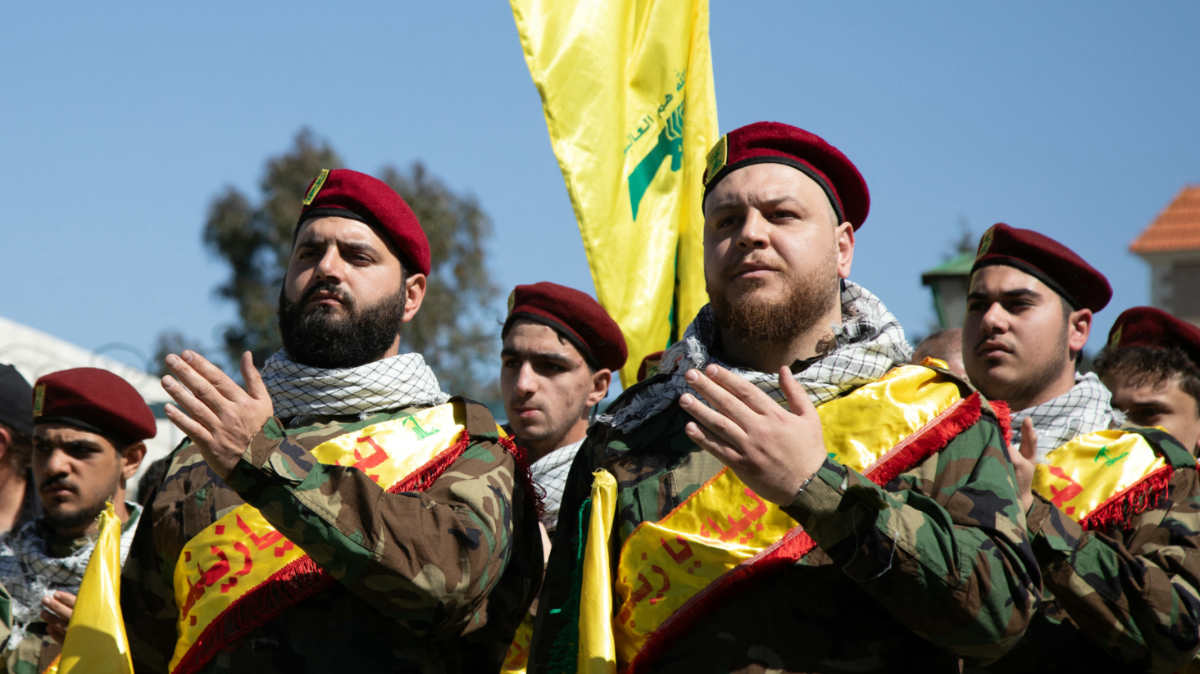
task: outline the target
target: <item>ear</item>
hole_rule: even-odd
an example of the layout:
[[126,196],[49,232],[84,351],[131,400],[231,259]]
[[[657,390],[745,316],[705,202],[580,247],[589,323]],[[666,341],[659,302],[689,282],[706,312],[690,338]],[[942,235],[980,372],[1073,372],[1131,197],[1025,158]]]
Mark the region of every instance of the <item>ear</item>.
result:
[[407,322],[411,321],[417,313],[421,305],[425,295],[427,280],[426,274],[411,274],[406,280],[404,289],[406,301],[402,321]]
[[1067,339],[1069,348],[1073,353],[1081,352],[1089,337],[1093,314],[1090,309],[1082,308],[1071,312],[1068,317],[1068,332]]
[[840,278],[845,279],[849,277],[854,253],[855,237],[853,225],[848,222],[842,222],[835,230],[835,240],[837,256],[837,271]]
[[122,451],[121,462],[121,472],[123,481],[129,480],[136,474],[147,451],[144,442],[140,442],[129,446]]
[[608,369],[598,369],[591,375],[592,387],[586,398],[587,407],[590,409],[603,400],[607,395],[610,387],[612,376],[612,371]]
[[0,423],[0,463],[4,462],[7,456],[9,450],[12,446],[13,438],[12,433],[7,427]]

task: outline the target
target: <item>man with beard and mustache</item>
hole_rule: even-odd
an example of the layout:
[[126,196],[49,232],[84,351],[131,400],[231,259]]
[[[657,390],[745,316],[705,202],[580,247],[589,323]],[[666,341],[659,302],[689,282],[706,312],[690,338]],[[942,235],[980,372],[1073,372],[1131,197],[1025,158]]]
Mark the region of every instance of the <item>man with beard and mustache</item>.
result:
[[1038,580],[997,418],[984,399],[950,374],[905,362],[911,353],[900,325],[878,298],[849,279],[856,230],[868,215],[868,189],[857,169],[840,151],[806,130],[765,121],[737,129],[720,139],[709,155],[704,180],[704,262],[709,299],[680,341],[666,351],[656,372],[629,390],[594,424],[570,471],[536,621],[530,671],[561,671],[607,663],[625,671],[879,671],[912,669],[958,671],[958,656],[994,660],[1020,636],[1034,607]]
[[33,478],[41,499],[42,515],[0,540],[0,582],[12,597],[0,613],[0,626],[9,633],[3,644],[6,672],[43,672],[58,655],[77,592],[99,531],[97,517],[110,500],[121,523],[121,560],[131,545],[141,510],[139,505],[125,500],[126,482],[135,475],[146,451],[144,441],[157,434],[154,416],[138,392],[121,377],[102,369],[85,367],[60,371],[40,377],[33,388],[32,419],[34,425],[32,458]]
[[279,303],[279,323],[285,349],[268,358],[260,375],[247,352],[241,362],[244,388],[195,352],[168,355],[164,387],[176,402],[166,413],[188,436],[154,494],[124,577],[122,598],[137,670],[179,672],[496,671],[520,619],[533,599],[542,567],[535,501],[521,454],[482,405],[446,395],[419,353],[401,353],[401,332],[422,306],[430,264],[429,244],[412,210],[388,184],[362,173],[341,169],[320,172],[303,200]]
[[1079,375],[1075,365],[1088,337],[1093,315],[1108,303],[1112,291],[1104,276],[1066,246],[1037,232],[998,223],[983,234],[971,273],[963,335],[963,360],[971,382],[991,399],[1006,401],[1012,410],[1012,454],[1034,550],[1042,570],[1046,594],[1024,640],[1003,660],[991,666],[991,671],[1107,671],[1115,667],[1132,671],[1176,671],[1200,651],[1200,492],[1194,458],[1174,438],[1158,429],[1115,428],[1120,422],[1110,406],[1110,393],[1093,373]]

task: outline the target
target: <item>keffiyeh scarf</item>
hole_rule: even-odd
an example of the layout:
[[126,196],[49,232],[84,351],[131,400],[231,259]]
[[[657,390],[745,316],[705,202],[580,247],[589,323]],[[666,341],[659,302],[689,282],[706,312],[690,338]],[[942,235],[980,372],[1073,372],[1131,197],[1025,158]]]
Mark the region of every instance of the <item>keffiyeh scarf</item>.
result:
[[1116,427],[1123,420],[1111,409],[1111,394],[1094,372],[1082,375],[1076,373],[1075,384],[1067,393],[1035,406],[1013,413],[1011,421],[1012,432],[1011,445],[1015,448],[1020,446],[1021,426],[1025,418],[1032,418],[1037,440],[1037,461],[1044,461],[1047,454],[1077,436],[1095,431]]
[[350,368],[318,368],[294,362],[281,350],[272,355],[263,366],[262,375],[271,397],[276,415],[285,418],[306,415],[320,416],[357,415],[363,416],[376,412],[416,406],[431,406],[445,403],[450,397],[441,390],[436,376],[419,353],[402,354]]
[[583,442],[583,439],[552,451],[531,464],[530,471],[533,482],[543,491],[542,501],[543,505],[541,521],[551,533],[555,530],[566,480],[572,463]]
[[[814,360],[793,376],[805,388],[815,406],[837,397],[846,391],[876,380],[897,364],[907,361],[911,355],[911,348],[898,321],[878,298],[861,286],[845,280],[841,293],[843,323],[832,326],[835,344],[832,350]],[[636,392],[631,400],[611,415],[600,415],[598,422],[628,432],[670,405],[689,389],[684,376],[688,370],[716,363],[756,385],[778,402],[785,403],[786,398],[779,386],[777,374],[745,369],[721,361],[713,352],[717,331],[710,305],[705,305],[687,329],[682,340],[667,350],[655,376]]]

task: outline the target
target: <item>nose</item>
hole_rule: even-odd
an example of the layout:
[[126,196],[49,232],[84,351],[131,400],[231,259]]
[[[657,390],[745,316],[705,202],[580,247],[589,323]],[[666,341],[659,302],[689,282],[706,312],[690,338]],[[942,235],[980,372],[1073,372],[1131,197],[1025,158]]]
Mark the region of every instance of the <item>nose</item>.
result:
[[769,224],[759,211],[755,209],[750,209],[737,234],[737,244],[739,248],[750,249],[765,248],[768,243],[767,235]]
[[324,252],[315,269],[319,277],[328,278],[340,279],[343,262],[337,247],[330,245]]
[[992,334],[1004,331],[1007,326],[1007,322],[1008,314],[999,302],[993,302],[988,307],[981,317],[981,326],[985,334]]
[[521,364],[517,372],[514,384],[514,389],[517,394],[523,396],[529,395],[536,391],[537,387],[537,379],[531,363],[526,362]]
[[42,482],[56,476],[69,474],[69,458],[66,452],[59,449],[51,449],[48,454],[42,453],[39,463],[41,463]]

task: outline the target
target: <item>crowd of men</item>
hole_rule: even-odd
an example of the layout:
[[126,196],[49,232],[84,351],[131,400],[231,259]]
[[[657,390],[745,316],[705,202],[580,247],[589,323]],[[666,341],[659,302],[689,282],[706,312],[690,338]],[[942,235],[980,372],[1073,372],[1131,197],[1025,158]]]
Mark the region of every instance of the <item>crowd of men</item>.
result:
[[570,672],[1178,671],[1194,666],[1200,647],[1200,329],[1154,308],[1131,308],[1117,318],[1091,374],[1078,371],[1093,321],[1113,294],[1105,276],[1063,244],[1037,231],[996,224],[982,235],[971,274],[965,324],[913,347],[880,297],[850,279],[854,252],[871,203],[866,181],[848,157],[811,131],[764,121],[735,129],[711,148],[704,177],[704,269],[709,300],[677,343],[643,362],[642,380],[597,414],[628,354],[619,326],[588,294],[547,281],[514,288],[500,335],[505,427],[465,391],[444,392],[420,353],[401,353],[405,326],[421,309],[431,270],[430,246],[412,209],[383,181],[348,169],[321,170],[304,195],[278,304],[282,349],[258,367],[245,353],[238,381],[193,350],[166,357],[167,417],[188,436],[145,487],[144,507],[125,498],[155,430],[153,414],[130,384],[103,369],[79,368],[47,374],[31,385],[11,367],[0,368],[0,639],[7,672],[36,674],[54,667],[106,502],[121,521],[121,606],[137,672]]

